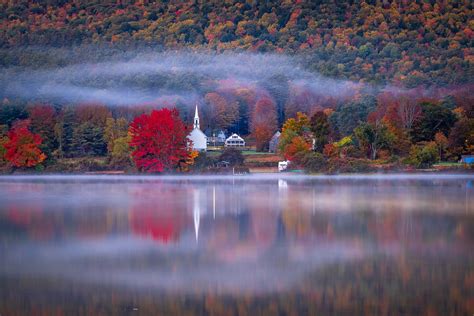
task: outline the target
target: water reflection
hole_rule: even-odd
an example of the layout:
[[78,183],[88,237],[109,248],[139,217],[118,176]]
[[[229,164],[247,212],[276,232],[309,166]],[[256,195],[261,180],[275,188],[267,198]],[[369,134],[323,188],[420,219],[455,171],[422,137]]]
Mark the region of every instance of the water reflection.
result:
[[248,177],[227,178],[199,177],[49,177],[0,178],[0,315],[57,314],[126,314],[136,308],[143,313],[180,314],[187,313],[271,314],[280,313],[313,314],[319,312],[326,314],[467,314],[474,309],[474,190],[471,176],[343,177]]

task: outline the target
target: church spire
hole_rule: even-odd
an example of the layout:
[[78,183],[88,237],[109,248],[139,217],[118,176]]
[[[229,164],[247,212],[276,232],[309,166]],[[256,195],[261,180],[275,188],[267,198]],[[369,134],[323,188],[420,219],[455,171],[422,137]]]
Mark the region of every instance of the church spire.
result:
[[198,107],[196,102],[195,112],[194,121],[194,129],[200,129],[199,117],[198,112]]

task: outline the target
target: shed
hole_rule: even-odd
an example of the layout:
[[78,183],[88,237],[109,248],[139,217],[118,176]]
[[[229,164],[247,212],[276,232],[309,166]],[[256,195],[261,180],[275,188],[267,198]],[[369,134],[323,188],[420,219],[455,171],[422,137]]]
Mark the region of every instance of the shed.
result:
[[281,134],[280,130],[279,132],[278,130],[272,137],[269,143],[269,152],[271,152],[276,153],[278,150],[279,142]]
[[474,155],[462,155],[461,158],[461,162],[467,164],[474,164]]

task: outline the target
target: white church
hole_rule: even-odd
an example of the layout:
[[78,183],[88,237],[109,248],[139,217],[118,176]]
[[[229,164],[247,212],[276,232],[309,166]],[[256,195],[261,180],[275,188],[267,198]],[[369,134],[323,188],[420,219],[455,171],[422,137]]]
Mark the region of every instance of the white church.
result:
[[189,135],[188,134],[188,139],[192,141],[192,147],[194,150],[201,151],[206,151],[207,149],[207,137],[200,129],[198,110],[197,104],[196,104],[194,120],[193,129]]

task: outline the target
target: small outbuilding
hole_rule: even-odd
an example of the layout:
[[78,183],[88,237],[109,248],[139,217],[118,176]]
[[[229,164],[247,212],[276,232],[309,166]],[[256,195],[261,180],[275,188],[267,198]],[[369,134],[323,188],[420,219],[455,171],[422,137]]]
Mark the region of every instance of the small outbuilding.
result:
[[463,155],[461,158],[461,163],[470,164],[474,164],[474,155]]
[[245,140],[235,133],[233,134],[225,140],[225,147],[245,147]]
[[281,134],[280,130],[279,132],[278,130],[272,137],[269,143],[269,152],[276,153],[278,150],[279,142]]

